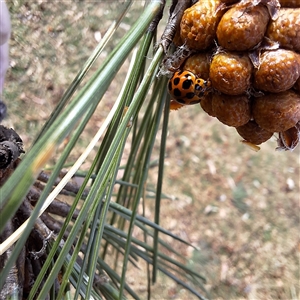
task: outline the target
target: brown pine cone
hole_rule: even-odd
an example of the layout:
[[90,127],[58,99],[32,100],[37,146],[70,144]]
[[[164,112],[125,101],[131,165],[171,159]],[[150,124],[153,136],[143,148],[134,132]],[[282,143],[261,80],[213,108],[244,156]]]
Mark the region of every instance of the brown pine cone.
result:
[[250,88],[251,82],[251,76],[253,67],[251,62],[247,54],[238,54],[227,52],[220,52],[213,57],[210,68],[210,79],[212,83],[212,87],[227,95],[240,95],[246,92]]
[[221,94],[213,94],[212,99],[212,109],[213,115],[217,117],[219,121],[229,126],[237,127],[245,124],[249,121],[251,116],[250,101],[246,95],[232,96]]
[[217,36],[219,45],[220,45],[226,49],[236,51],[242,51],[251,49],[258,44],[262,40],[266,30],[268,22],[270,18],[268,10],[265,6],[260,5],[254,6],[250,3],[247,5],[241,5],[237,4],[226,12],[223,16],[217,28]]
[[183,70],[187,70],[193,73],[200,78],[207,79],[209,78],[210,62],[211,53],[207,52],[205,53],[201,52],[193,55],[188,58],[185,62],[183,68]]
[[300,65],[297,58],[298,54],[292,51],[283,49],[278,49],[273,51],[267,51],[261,54],[259,58],[259,64],[258,68],[254,73],[254,87],[260,90],[275,93],[285,91],[291,88],[296,82],[300,75]]
[[266,130],[260,127],[254,120],[250,120],[249,122],[244,125],[237,127],[236,129],[239,135],[245,139],[247,141],[253,144],[258,145],[268,140],[272,137],[273,133]]
[[183,15],[180,26],[180,35],[183,42],[190,48],[196,50],[203,50],[208,48],[212,46],[216,37],[216,29],[219,22],[223,13],[222,9],[219,9],[221,2],[220,0],[206,0],[204,1],[199,1],[188,9],[186,9]]
[[283,132],[294,126],[300,119],[300,95],[291,90],[275,94],[271,94],[265,95],[261,97],[255,98],[252,103],[252,114],[254,119],[258,125],[268,131],[273,132]]
[[281,8],[277,19],[269,24],[266,32],[266,36],[272,40],[278,42],[281,47],[293,50],[300,53],[300,8]]

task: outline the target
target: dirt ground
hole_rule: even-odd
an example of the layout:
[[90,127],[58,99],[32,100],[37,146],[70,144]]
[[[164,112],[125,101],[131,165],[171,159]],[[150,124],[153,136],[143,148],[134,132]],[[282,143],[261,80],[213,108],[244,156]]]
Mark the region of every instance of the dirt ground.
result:
[[[161,209],[161,225],[194,245],[198,250],[175,243],[171,245],[186,256],[193,269],[206,277],[208,282],[206,286],[213,299],[299,299],[299,254],[300,250],[299,221],[300,214],[299,189],[299,147],[293,152],[276,152],[276,136],[261,146],[261,151],[255,152],[243,144],[234,128],[227,127],[205,113],[198,104],[171,113],[167,146],[163,191],[171,199],[164,200]],[[3,124],[16,130],[28,148],[39,130],[82,65],[90,54],[116,14],[118,5],[117,1],[34,1],[8,0],[12,21],[12,32],[10,53],[11,59],[3,100],[7,103],[9,115]],[[162,274],[153,289],[152,299],[196,299]],[[141,262],[141,270],[131,270],[128,275],[128,282],[142,298],[146,299],[145,268]],[[108,103],[98,109],[80,144],[84,147],[112,106]],[[122,36],[142,7],[142,1],[135,1],[129,15],[125,18],[116,36]],[[120,87],[116,78],[107,94],[107,99],[113,98]],[[149,174],[148,187],[154,186],[158,170],[154,167]],[[146,217],[153,217],[153,204],[151,198],[147,204]],[[98,65],[117,41],[113,41],[101,56]],[[159,157],[154,151],[153,160]]]

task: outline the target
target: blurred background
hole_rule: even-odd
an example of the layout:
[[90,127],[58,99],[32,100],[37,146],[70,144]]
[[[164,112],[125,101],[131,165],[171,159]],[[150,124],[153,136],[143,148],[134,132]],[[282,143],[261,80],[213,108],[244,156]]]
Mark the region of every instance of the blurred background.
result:
[[[260,151],[255,152],[242,143],[234,128],[228,127],[206,114],[199,105],[192,105],[170,113],[163,192],[167,196],[161,208],[161,226],[191,243],[198,250],[175,243],[174,248],[187,257],[191,266],[206,277],[208,282],[206,286],[213,299],[299,299],[299,254],[300,250],[299,227],[300,210],[299,187],[299,147],[292,152],[276,151],[276,136],[262,145]],[[3,121],[3,125],[14,128],[23,139],[25,151],[29,148],[36,135],[85,61],[89,56],[118,12],[118,1],[40,1],[8,0],[7,4],[11,13],[12,29],[10,44],[10,67],[7,74],[3,100],[8,106],[8,117]],[[83,150],[109,111],[121,87],[129,62],[127,61],[111,86],[85,131],[80,143],[82,147],[73,151],[74,159]],[[195,299],[167,277],[161,276],[153,290],[152,299]],[[140,296],[146,294],[145,267],[141,261],[140,270],[132,269],[127,280]],[[129,13],[123,21],[116,35],[116,39],[123,36],[143,8],[144,1],[135,1]],[[99,66],[105,55],[111,51],[117,41],[111,41],[94,67]],[[155,184],[158,170],[154,168],[149,174],[148,185]],[[146,216],[153,219],[153,204],[150,198],[146,210]],[[158,39],[164,28],[168,14],[166,6],[164,19],[159,26]],[[153,155],[153,161],[158,158],[158,149]]]

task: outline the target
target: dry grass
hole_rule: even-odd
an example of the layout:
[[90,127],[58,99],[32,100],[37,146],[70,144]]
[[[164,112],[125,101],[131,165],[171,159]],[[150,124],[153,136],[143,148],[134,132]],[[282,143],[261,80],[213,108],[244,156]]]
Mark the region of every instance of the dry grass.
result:
[[[193,268],[208,277],[208,288],[212,299],[298,299],[299,295],[299,148],[292,152],[275,152],[276,143],[275,139],[264,144],[258,154],[241,144],[235,129],[227,127],[204,113],[198,105],[171,112],[164,184],[164,191],[175,200],[163,200],[161,220],[164,227],[198,247],[200,252],[175,243],[173,247],[188,257]],[[8,105],[9,117],[4,121],[4,125],[15,128],[23,139],[27,149],[37,133],[59,100],[65,90],[97,43],[95,37],[104,33],[117,10],[118,4],[114,1],[106,1],[99,3],[87,1],[33,1],[10,0],[8,4],[12,13],[11,67],[8,73],[4,99]],[[194,299],[178,286],[161,276],[157,285],[153,287],[153,299]],[[79,145],[84,146],[111,106],[111,101],[106,100],[91,121]],[[146,291],[144,269],[142,263],[140,274],[135,270],[128,274],[128,281],[143,299]],[[125,19],[117,35],[122,36],[141,6],[141,1],[136,1],[130,17]],[[112,99],[119,87],[117,79],[108,91],[106,99]],[[153,206],[151,198],[147,204],[146,216],[153,218]],[[157,169],[151,170],[148,185],[154,186]],[[113,43],[106,48],[108,53]],[[154,152],[153,161],[158,156]]]

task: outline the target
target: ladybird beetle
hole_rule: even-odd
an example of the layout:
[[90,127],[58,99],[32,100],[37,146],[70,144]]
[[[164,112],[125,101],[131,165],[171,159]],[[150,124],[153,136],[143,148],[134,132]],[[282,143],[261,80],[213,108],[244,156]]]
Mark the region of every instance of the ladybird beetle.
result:
[[174,97],[174,100],[183,105],[190,105],[199,103],[202,97],[206,96],[210,89],[211,84],[209,80],[204,80],[195,76],[192,72],[188,71],[176,71],[170,80],[169,79],[168,88],[170,95]]

